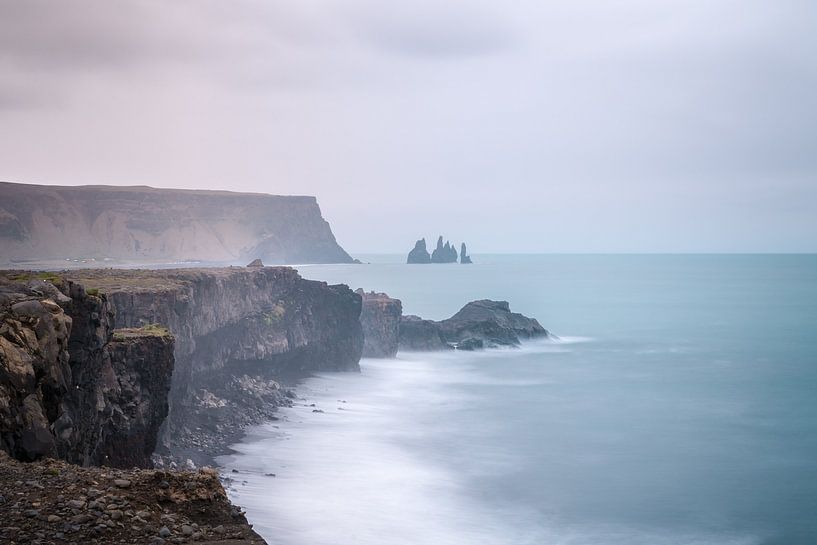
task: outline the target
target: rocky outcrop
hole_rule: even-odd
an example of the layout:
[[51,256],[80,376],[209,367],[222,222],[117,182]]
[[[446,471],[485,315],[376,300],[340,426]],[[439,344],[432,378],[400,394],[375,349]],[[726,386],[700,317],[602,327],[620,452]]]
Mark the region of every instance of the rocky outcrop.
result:
[[[415,243],[415,247],[409,253],[407,259],[408,264],[448,263],[456,263],[458,259],[458,255],[454,245],[447,241],[443,242],[443,237],[439,235],[435,249],[430,255],[427,250],[425,238],[419,240]],[[472,263],[471,258],[466,253],[466,246],[463,242],[461,246],[461,263],[466,264]]]
[[84,186],[74,187],[0,183],[0,262],[86,259],[146,262],[192,260],[235,263],[259,258],[268,263],[349,263],[354,261],[337,243],[313,196],[279,196],[221,191],[195,191],[144,187]]
[[0,448],[21,460],[34,460],[47,456],[57,456],[80,465],[149,466],[158,431],[167,413],[167,398],[173,366],[173,338],[166,331],[155,328],[116,332],[113,328],[113,314],[105,296],[86,291],[83,286],[49,273],[23,273],[0,274]]
[[474,350],[487,347],[510,346],[518,346],[522,340],[545,338],[551,335],[536,320],[510,311],[508,301],[479,300],[468,303],[452,317],[438,322],[427,320],[414,316],[404,316],[400,328],[400,349],[408,351],[423,351],[453,348],[465,350]]
[[[244,416],[255,411],[242,412],[259,394],[252,382],[267,384],[282,377],[300,377],[316,371],[358,370],[364,340],[360,321],[361,297],[345,286],[330,286],[325,283],[305,280],[293,269],[285,267],[226,268],[151,270],[82,270],[66,273],[71,280],[103,293],[115,311],[115,325],[119,328],[140,327],[149,324],[164,324],[175,337],[175,364],[170,399],[170,412],[162,438],[162,452],[174,453],[182,450],[197,462],[207,462],[209,453],[196,460],[197,446],[206,443],[217,449],[227,443],[220,432],[253,423]],[[270,410],[283,393],[270,395]],[[236,379],[244,376],[250,380],[237,384]],[[225,409],[218,400],[222,400],[230,407]],[[220,440],[214,446],[211,435]]]
[[426,320],[414,315],[407,315],[402,317],[400,324],[399,341],[399,351],[436,351],[452,349],[453,347],[444,340],[438,323],[431,320]]
[[362,309],[360,319],[362,325],[364,337],[363,357],[380,358],[392,358],[396,356],[398,349],[402,311],[402,304],[400,300],[392,298],[385,294],[372,292],[366,293],[361,288],[356,291],[362,298]]
[[456,263],[457,259],[457,253],[455,248],[447,241],[443,245],[443,237],[439,236],[436,247],[431,256],[431,263]]
[[215,470],[173,471],[138,469],[117,470],[95,467],[82,468],[56,460],[45,460],[34,463],[21,463],[0,452],[0,542],[11,545],[75,543],[79,544],[148,543],[201,543],[205,545],[262,545],[266,542],[253,530],[241,509],[230,502]]
[[448,343],[461,343],[470,339],[480,340],[487,346],[518,346],[521,340],[547,337],[549,333],[542,327],[536,319],[526,317],[521,314],[511,312],[507,301],[478,300],[467,304],[451,318],[439,322],[442,334]]
[[409,253],[407,259],[407,264],[426,264],[431,263],[431,256],[427,250],[425,237],[415,242],[415,246]]
[[468,254],[467,256],[467,250],[466,245],[464,242],[461,244],[460,259],[460,263],[463,264],[471,264],[473,263],[471,258]]

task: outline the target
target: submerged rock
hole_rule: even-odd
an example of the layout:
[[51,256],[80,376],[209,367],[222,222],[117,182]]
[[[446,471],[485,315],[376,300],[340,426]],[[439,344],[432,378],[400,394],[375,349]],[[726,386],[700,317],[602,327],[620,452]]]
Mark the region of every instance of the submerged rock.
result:
[[431,256],[427,250],[425,237],[415,242],[415,246],[409,253],[407,259],[407,264],[426,264],[431,263]]

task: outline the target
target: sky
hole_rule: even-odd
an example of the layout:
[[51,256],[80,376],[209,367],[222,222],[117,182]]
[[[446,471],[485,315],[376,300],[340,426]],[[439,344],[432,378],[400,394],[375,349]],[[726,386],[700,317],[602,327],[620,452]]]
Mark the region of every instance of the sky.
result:
[[805,0],[520,0],[514,2],[446,0],[178,0],[174,1],[0,0],[0,180],[63,185],[101,184],[216,189],[316,196],[340,243],[351,252],[407,252],[420,237],[466,241],[474,252],[816,252],[817,238],[817,1]]

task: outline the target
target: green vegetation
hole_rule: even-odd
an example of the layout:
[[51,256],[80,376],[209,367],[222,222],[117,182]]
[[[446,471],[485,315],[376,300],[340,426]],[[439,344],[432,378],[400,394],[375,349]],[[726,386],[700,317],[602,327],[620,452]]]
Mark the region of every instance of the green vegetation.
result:
[[90,289],[86,289],[86,293],[89,295],[98,297],[100,292],[98,288],[88,288]]
[[114,331],[112,337],[114,341],[122,341],[133,338],[148,336],[157,336],[161,337],[172,336],[171,332],[164,326],[160,324],[149,324],[138,328],[128,328],[118,329]]
[[286,312],[286,307],[279,302],[274,305],[270,311],[263,313],[264,322],[267,326],[271,326],[277,323],[285,316]]
[[47,281],[53,283],[60,283],[62,280],[62,276],[55,272],[45,271],[41,271],[39,272],[23,272],[11,275],[8,277],[13,281],[22,282],[26,282],[37,279]]

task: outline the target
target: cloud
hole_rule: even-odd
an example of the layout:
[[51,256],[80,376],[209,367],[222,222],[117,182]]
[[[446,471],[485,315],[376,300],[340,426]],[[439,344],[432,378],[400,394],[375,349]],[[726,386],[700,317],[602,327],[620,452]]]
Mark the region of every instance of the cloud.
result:
[[425,59],[451,60],[495,54],[511,47],[516,42],[512,29],[499,10],[490,10],[470,2],[433,2],[420,1],[409,4],[405,3],[362,2],[345,12],[347,20],[360,39],[374,47],[395,55]]
[[[235,0],[122,0],[0,1],[0,179],[70,183],[131,183],[317,195],[340,240],[356,250],[390,250],[415,236],[415,230],[435,229],[474,242],[479,250],[653,250],[670,240],[674,249],[749,249],[759,239],[769,248],[817,250],[817,195],[817,140],[812,137],[817,118],[815,37],[810,27],[817,5],[805,0],[666,0],[577,0],[570,2],[459,0]],[[719,240],[706,236],[722,223],[732,226]]]

